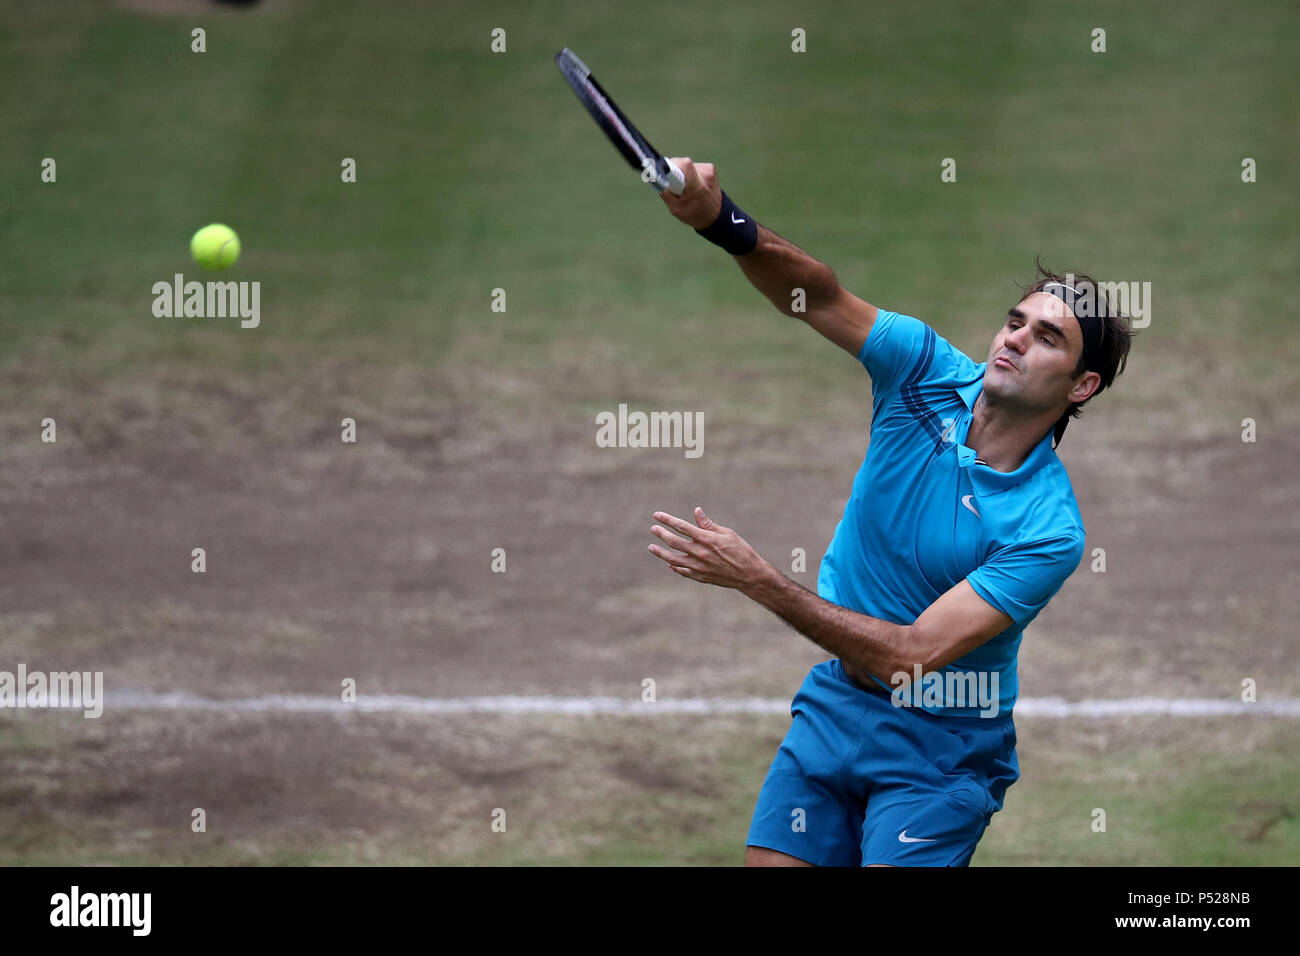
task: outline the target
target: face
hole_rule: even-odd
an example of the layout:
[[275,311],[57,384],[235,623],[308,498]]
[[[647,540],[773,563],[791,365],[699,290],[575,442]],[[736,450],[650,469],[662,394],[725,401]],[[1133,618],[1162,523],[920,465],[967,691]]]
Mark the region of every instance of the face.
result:
[[1100,383],[1100,375],[1090,371],[1076,379],[1073,374],[1083,350],[1082,333],[1076,318],[1059,299],[1046,292],[1035,292],[1028,296],[1009,312],[1003,326],[994,337],[989,353],[983,388],[990,398],[1000,403],[1016,405],[1031,413],[1059,409],[1063,412],[1070,403],[1084,401]]

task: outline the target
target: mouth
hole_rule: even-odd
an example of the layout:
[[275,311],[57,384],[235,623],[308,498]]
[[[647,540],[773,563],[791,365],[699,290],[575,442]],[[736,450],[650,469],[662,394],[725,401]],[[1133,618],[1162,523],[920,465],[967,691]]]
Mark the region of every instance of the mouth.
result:
[[1016,366],[1004,357],[1000,356],[995,359],[994,364],[996,366],[1006,368],[1013,370],[1017,370]]

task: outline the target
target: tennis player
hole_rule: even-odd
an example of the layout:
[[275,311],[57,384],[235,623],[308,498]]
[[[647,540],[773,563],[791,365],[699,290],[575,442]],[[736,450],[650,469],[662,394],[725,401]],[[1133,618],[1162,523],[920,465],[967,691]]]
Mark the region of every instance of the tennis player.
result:
[[843,289],[830,268],[756,222],[721,191],[713,165],[675,157],[687,180],[683,194],[660,193],[672,214],[733,255],[747,278],[783,313],[801,320],[860,361],[872,378],[873,410],[869,447],[819,572],[817,594],[799,585],[761,557],[741,536],[694,509],[693,522],[659,511],[651,551],[685,579],[739,590],[835,657],[813,667],[792,702],[792,723],[762,785],[747,840],[746,865],[966,866],[1007,789],[1019,776],[1012,711],[1018,694],[1016,660],[1023,631],[1081,563],[1086,534],[1067,473],[1055,451],[1070,419],[1123,370],[1133,334],[1125,317],[1113,313],[1090,278],[1040,273],[993,336],[985,364],[977,364],[918,319],[878,308]]

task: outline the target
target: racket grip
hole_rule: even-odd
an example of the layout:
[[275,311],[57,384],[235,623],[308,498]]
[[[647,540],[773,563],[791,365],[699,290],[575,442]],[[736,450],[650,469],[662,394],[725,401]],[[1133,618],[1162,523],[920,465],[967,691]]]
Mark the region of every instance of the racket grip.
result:
[[664,158],[668,168],[668,188],[674,195],[681,195],[685,187],[685,180],[684,175],[679,167],[670,159]]

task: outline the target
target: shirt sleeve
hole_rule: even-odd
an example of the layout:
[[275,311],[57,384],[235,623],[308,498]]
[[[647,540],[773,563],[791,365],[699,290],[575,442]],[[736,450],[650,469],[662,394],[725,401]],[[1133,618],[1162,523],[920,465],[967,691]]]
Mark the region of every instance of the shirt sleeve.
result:
[[1017,629],[1023,629],[1046,605],[1078,567],[1084,552],[1084,538],[1070,535],[1013,544],[997,550],[967,577],[968,584],[987,602],[1012,618]]
[[914,317],[880,309],[869,335],[858,355],[858,359],[864,366],[872,379],[873,391],[878,395],[897,390],[906,384],[915,384],[923,379],[934,357],[938,338],[933,329]]
[[932,378],[964,374],[976,368],[975,363],[927,324],[909,315],[881,310],[857,357],[871,376],[871,388],[878,398],[911,385],[919,385]]

